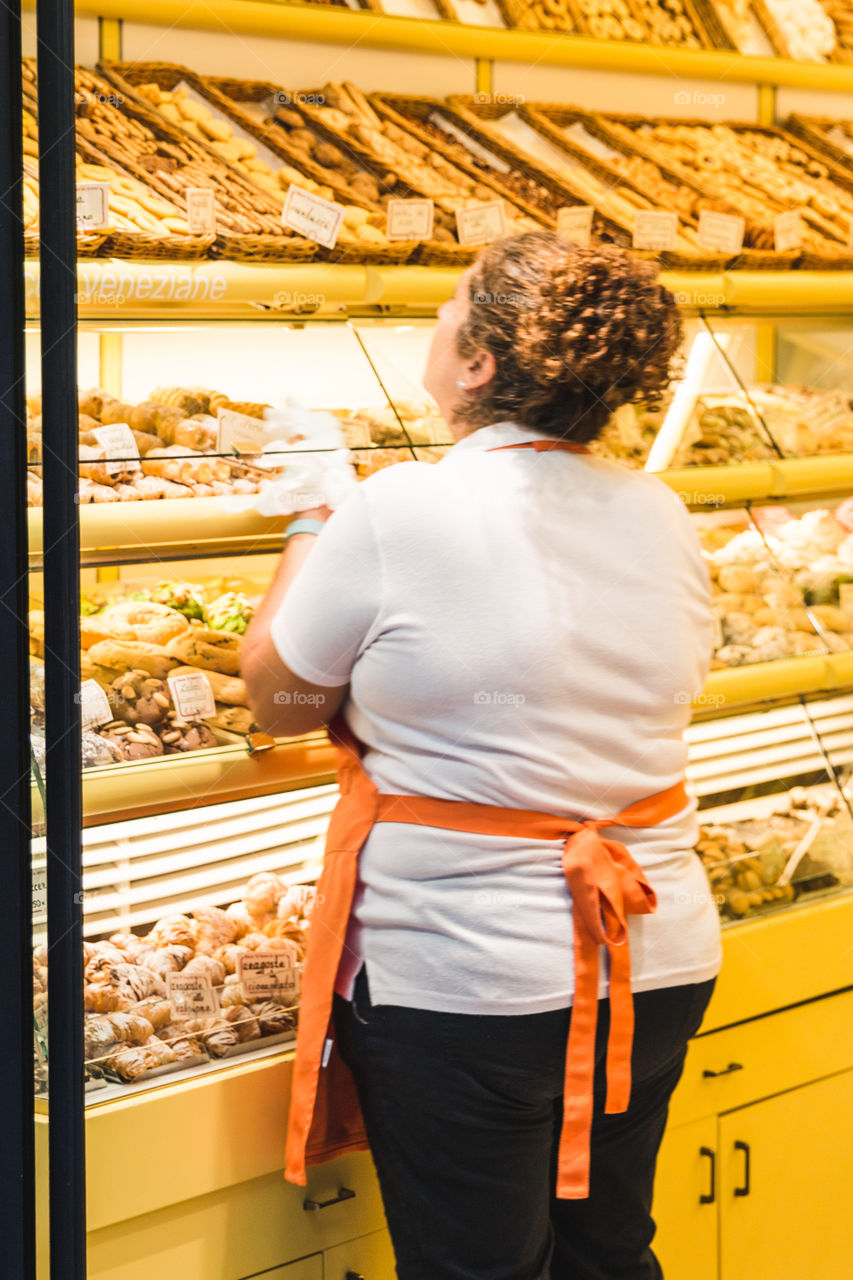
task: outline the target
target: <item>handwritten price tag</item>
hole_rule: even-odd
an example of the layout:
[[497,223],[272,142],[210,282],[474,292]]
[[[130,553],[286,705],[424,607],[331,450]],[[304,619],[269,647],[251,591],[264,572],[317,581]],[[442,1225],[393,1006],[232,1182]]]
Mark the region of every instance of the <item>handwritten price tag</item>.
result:
[[821,396],[808,408],[804,416],[809,427],[818,434],[832,431],[837,427],[848,424],[851,414],[848,398],[842,392],[834,391]]
[[47,873],[45,869],[32,874],[32,913],[34,918],[44,917],[47,909]]
[[463,245],[476,245],[489,243],[506,235],[506,219],[504,205],[502,199],[470,205],[456,211],[457,232],[459,243]]
[[190,234],[203,235],[215,233],[216,223],[215,192],[209,188],[186,188],[187,221]]
[[774,222],[774,240],[776,252],[784,252],[801,248],[802,244],[803,228],[802,219],[798,210],[791,210],[778,215]]
[[220,409],[218,415],[217,452],[225,454],[233,452],[240,454],[256,455],[261,453],[264,445],[270,441],[267,425],[263,420],[230,410]]
[[91,433],[104,450],[106,457],[105,465],[111,475],[119,475],[139,469],[139,452],[134,435],[128,424],[116,423],[94,428]]
[[213,1016],[219,1012],[219,1005],[216,991],[212,988],[209,977],[204,974],[185,974],[180,972],[167,974],[167,995],[172,1008],[173,1017],[177,1019],[201,1016]]
[[215,701],[212,689],[209,681],[202,671],[174,676],[168,676],[167,679],[175,709],[180,717],[185,720],[202,719],[215,714]]
[[661,252],[674,248],[678,231],[678,215],[673,212],[641,211],[636,214],[633,226],[632,243],[634,248],[657,252]]
[[700,213],[697,235],[699,245],[707,250],[735,254],[742,250],[745,228],[745,219],[739,215],[731,215],[705,210]]
[[591,238],[594,210],[592,206],[561,207],[557,212],[557,232],[566,239],[581,246],[589,246]]
[[238,956],[237,972],[246,998],[274,994],[287,1003],[294,1003],[299,999],[300,983],[300,976],[290,957],[278,952],[257,950],[249,953],[243,953]]
[[78,231],[89,231],[109,228],[109,183],[90,182],[76,184],[76,223]]
[[387,206],[386,236],[392,240],[429,240],[433,238],[434,206],[432,199],[390,199]]
[[82,681],[80,691],[82,729],[87,729],[105,724],[114,718],[107,696],[103,688],[93,678]]
[[344,208],[340,205],[316,195],[292,183],[288,190],[282,213],[282,223],[307,238],[328,248],[334,247],[344,218]]

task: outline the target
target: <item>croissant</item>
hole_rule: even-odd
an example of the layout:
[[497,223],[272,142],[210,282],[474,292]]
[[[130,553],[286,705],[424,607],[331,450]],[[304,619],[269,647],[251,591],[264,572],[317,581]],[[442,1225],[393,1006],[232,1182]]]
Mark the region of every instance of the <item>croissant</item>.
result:
[[128,1007],[131,1003],[123,993],[117,984],[105,982],[97,982],[84,985],[84,1008],[88,1011],[102,1014],[120,1010]]
[[183,972],[188,974],[195,973],[204,975],[208,977],[212,986],[216,987],[224,985],[226,973],[224,964],[210,956],[204,955],[196,955],[185,967]]
[[192,914],[198,925],[198,936],[199,944],[205,943],[214,950],[235,940],[239,933],[239,925],[224,911],[214,906],[195,908]]
[[251,1040],[259,1038],[262,1034],[259,1022],[252,1012],[250,1008],[244,1005],[236,1004],[228,1007],[224,1013],[225,1020],[234,1026],[237,1031],[240,1044]]
[[215,1056],[223,1056],[228,1049],[239,1042],[238,1031],[222,1017],[213,1016],[205,1018],[185,1020],[183,1024],[186,1031],[198,1035],[206,1049]]
[[147,936],[147,941],[156,946],[179,945],[194,949],[198,930],[197,925],[185,915],[174,915],[161,918],[156,922]]

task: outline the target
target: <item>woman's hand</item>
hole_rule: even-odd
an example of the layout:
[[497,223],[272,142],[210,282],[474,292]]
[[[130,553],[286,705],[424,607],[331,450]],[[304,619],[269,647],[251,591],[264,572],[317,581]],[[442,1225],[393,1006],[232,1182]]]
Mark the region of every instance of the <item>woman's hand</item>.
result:
[[293,520],[308,519],[312,519],[320,521],[324,523],[330,518],[332,511],[329,507],[324,505],[308,509],[295,511],[293,513]]

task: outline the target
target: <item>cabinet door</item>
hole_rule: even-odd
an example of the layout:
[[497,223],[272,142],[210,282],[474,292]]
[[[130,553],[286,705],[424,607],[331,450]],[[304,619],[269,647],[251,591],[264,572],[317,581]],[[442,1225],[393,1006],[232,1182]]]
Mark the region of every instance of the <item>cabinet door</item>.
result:
[[714,1116],[666,1131],[658,1160],[653,1213],[658,1228],[653,1244],[667,1280],[718,1280],[718,1256],[717,1121]]
[[721,1280],[751,1280],[768,1275],[775,1280],[802,1280],[806,1277],[848,1277],[853,1255],[853,1216],[850,1211],[850,1189],[853,1184],[853,1071],[848,1071],[720,1117],[720,1146]]
[[324,1252],[324,1280],[393,1280],[396,1275],[395,1261],[389,1233],[384,1230],[366,1235]]
[[323,1262],[321,1253],[294,1263],[259,1273],[255,1276],[246,1278],[248,1280],[323,1280]]

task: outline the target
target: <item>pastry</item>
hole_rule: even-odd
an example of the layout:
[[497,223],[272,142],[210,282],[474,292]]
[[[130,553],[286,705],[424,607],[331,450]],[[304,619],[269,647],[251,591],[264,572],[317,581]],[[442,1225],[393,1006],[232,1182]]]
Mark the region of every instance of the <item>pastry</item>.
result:
[[191,948],[174,944],[170,944],[148,952],[141,964],[165,982],[169,973],[180,972],[189,962],[192,958],[193,953]]
[[163,755],[164,747],[154,730],[144,723],[134,725],[118,722],[112,722],[101,730],[100,736],[107,742],[113,744],[124,760],[138,760],[157,757]]
[[194,949],[197,937],[198,927],[187,915],[171,915],[158,920],[152,928],[148,935],[148,939],[156,946],[179,945]]
[[209,749],[218,745],[215,735],[205,722],[195,721],[183,725],[173,724],[161,734],[165,755],[188,752],[204,749]]
[[142,669],[150,675],[163,679],[171,672],[180,665],[178,659],[166,648],[140,641],[103,639],[91,646],[89,651],[91,659],[100,666],[114,669],[119,672],[131,669]]
[[239,1036],[237,1030],[223,1017],[213,1016],[204,1018],[185,1020],[183,1024],[186,1031],[198,1037],[209,1052],[214,1056],[223,1056],[228,1049],[239,1042]]
[[107,1020],[113,1029],[115,1041],[136,1044],[146,1043],[153,1033],[153,1028],[150,1022],[141,1013],[117,1012],[107,1015]]
[[188,620],[183,614],[163,604],[153,601],[147,602],[127,601],[108,606],[98,617],[99,624],[108,628],[115,627],[114,634],[131,633],[136,640],[155,645],[166,645],[169,641],[189,628]]
[[240,637],[232,633],[192,628],[170,640],[167,646],[168,653],[185,665],[197,667],[235,677],[239,674],[239,657],[241,645]]
[[194,956],[186,965],[183,972],[187,974],[200,974],[206,976],[209,980],[212,987],[223,986],[226,976],[225,968],[221,961],[215,959],[211,956],[202,954]]
[[197,935],[199,949],[206,947],[209,953],[235,940],[240,932],[239,924],[224,911],[214,906],[194,908],[193,915],[198,927]]
[[102,1064],[124,1080],[130,1082],[145,1074],[149,1070],[176,1062],[177,1057],[169,1045],[155,1038],[152,1043],[123,1048],[105,1058]]
[[222,632],[240,634],[244,634],[255,611],[254,606],[245,594],[237,592],[228,592],[215,599],[207,608],[207,621],[211,629]]
[[116,678],[112,683],[108,692],[109,702],[116,719],[134,726],[143,723],[156,730],[165,723],[166,715],[171,703],[168,687],[164,681],[138,671],[130,671]]
[[262,1034],[275,1034],[292,1029],[296,1024],[296,1010],[288,1009],[270,999],[259,1003],[250,1005],[251,1012],[257,1018]]
[[153,594],[153,600],[168,606],[184,615],[188,619],[205,620],[205,597],[203,588],[190,583],[165,581],[157,584]]
[[86,1011],[103,1014],[119,1010],[130,1005],[130,1001],[123,995],[118,985],[106,982],[97,982],[84,984],[84,1007]]
[[260,1024],[248,1006],[238,1004],[229,1006],[223,1013],[225,1020],[236,1028],[240,1044],[253,1040],[260,1038],[262,1034]]
[[106,738],[101,734],[88,730],[83,730],[81,734],[81,762],[84,769],[118,763],[126,758],[118,744]]

